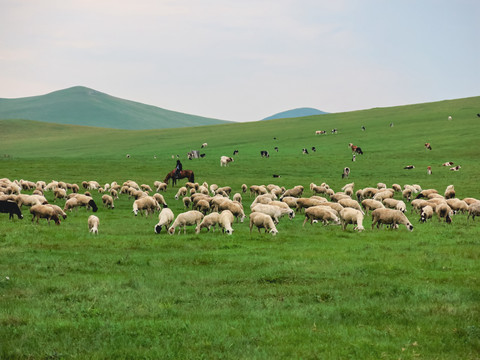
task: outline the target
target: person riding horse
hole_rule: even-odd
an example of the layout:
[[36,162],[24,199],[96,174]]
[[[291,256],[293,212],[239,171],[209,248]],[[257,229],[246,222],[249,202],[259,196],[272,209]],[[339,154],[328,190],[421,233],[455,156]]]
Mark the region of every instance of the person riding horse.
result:
[[178,179],[179,179],[180,173],[182,170],[182,165],[180,161],[181,160],[177,160],[175,171],[175,178]]

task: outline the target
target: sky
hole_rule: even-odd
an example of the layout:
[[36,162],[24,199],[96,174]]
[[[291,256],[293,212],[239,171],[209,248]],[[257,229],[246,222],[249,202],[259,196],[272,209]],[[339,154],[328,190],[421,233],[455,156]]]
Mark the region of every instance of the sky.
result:
[[250,121],[259,120],[279,112],[301,107],[311,107],[328,112],[341,112],[461,98],[480,95],[480,0],[151,0],[0,0],[0,98],[14,98],[40,95],[78,85],[84,86],[118,97],[180,112],[232,121]]

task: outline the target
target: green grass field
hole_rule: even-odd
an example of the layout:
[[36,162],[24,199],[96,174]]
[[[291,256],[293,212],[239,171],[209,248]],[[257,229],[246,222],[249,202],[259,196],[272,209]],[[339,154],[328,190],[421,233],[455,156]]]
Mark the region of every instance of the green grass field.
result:
[[[101,194],[94,193],[101,223],[98,237],[87,233],[87,211],[83,208],[70,214],[60,226],[48,225],[45,220],[34,226],[27,208],[23,207],[24,220],[8,221],[8,214],[0,214],[0,359],[159,359],[318,359],[480,359],[480,222],[461,214],[455,215],[451,225],[434,219],[422,225],[408,204],[407,216],[415,227],[412,233],[402,226],[397,230],[370,230],[371,218],[366,216],[362,233],[336,226],[304,225],[304,215],[279,221],[277,236],[249,232],[248,222],[235,224],[232,237],[219,232],[195,234],[191,227],[185,235],[154,234],[153,228],[159,218],[132,215],[133,200],[122,194],[111,211],[101,206]],[[76,182],[87,180],[121,183],[129,179],[152,186],[155,180],[161,180],[176,165],[172,155],[179,154],[185,169],[195,170],[196,182],[231,186],[236,193],[244,182],[247,186],[274,183],[287,188],[300,184],[306,187],[304,196],[310,196],[309,184],[326,182],[337,192],[348,182],[355,182],[355,189],[383,183],[416,184],[442,192],[453,183],[458,197],[480,197],[478,147],[480,97],[441,102],[292,119],[178,129],[138,131],[111,130],[14,120],[0,120],[0,178]],[[178,187],[169,187],[164,197],[176,215],[184,211],[182,203],[173,199]],[[349,142],[361,146],[365,154],[352,163]],[[228,168],[219,166],[220,155],[230,156],[236,148],[239,152]],[[186,152],[196,149],[207,154],[203,159],[186,160]],[[456,173],[440,165],[449,160],[463,167]],[[243,203],[248,216],[252,198],[244,194]],[[343,167],[351,167],[350,179],[341,180]],[[317,151],[304,156],[300,149],[315,146]],[[269,150],[269,159],[260,157],[260,150]],[[315,130],[327,130],[327,135],[315,136]],[[424,142],[432,143],[431,152],[424,149]],[[432,166],[433,175],[427,175],[426,166]],[[53,202],[53,193],[46,193],[47,200]],[[332,128],[338,128],[338,135],[329,134]],[[199,149],[205,141],[209,147]],[[417,168],[404,170],[410,164]]]

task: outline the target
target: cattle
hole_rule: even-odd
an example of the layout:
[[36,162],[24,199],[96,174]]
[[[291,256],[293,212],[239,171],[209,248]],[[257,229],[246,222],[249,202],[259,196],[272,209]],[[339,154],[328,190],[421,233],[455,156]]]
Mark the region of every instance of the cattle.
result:
[[312,147],[311,150],[314,152],[316,152],[316,147]]
[[233,153],[234,156],[238,154],[238,150],[234,150]]
[[319,135],[326,134],[326,131],[324,130],[317,130],[316,132],[315,130],[315,135]]
[[426,150],[432,150],[431,145],[430,143],[425,143],[425,146]]
[[261,150],[260,153],[261,153],[261,157],[264,157],[269,158],[269,152],[265,150]]
[[274,149],[277,153],[279,151],[278,147],[275,147]]
[[413,165],[408,165],[403,168],[405,169],[413,169],[416,167]]
[[307,149],[305,148],[303,148],[302,151],[303,154],[309,154]]
[[361,127],[362,131],[365,131],[366,130],[365,126],[363,126]]
[[0,213],[9,213],[9,219],[13,219],[13,215],[16,214],[19,219],[23,219],[23,215],[22,215],[21,211],[16,202],[8,200],[0,200]]
[[347,178],[349,177],[350,169],[349,167],[345,167],[343,170],[342,176],[342,180],[343,178]]
[[449,161],[451,162],[446,162],[441,165],[443,166],[453,166],[454,164],[454,162],[453,162]]
[[458,166],[452,167],[449,169],[452,171],[460,171],[458,170],[462,167],[460,165],[456,165]]
[[331,130],[332,135],[333,134],[337,134],[337,129],[335,128]]
[[355,145],[352,144],[354,143],[349,143],[349,145],[348,145],[352,150],[353,153],[357,153],[363,155],[363,152],[361,148]]

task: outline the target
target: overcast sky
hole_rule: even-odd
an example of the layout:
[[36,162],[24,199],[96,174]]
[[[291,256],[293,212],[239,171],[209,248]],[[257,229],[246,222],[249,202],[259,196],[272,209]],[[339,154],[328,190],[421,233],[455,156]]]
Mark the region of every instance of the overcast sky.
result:
[[191,114],[236,121],[258,120],[278,112],[300,107],[313,107],[330,113],[468,97],[480,95],[480,0],[137,0],[133,1],[115,0],[0,0],[0,99],[39,95],[78,85],[86,86],[114,96]]

